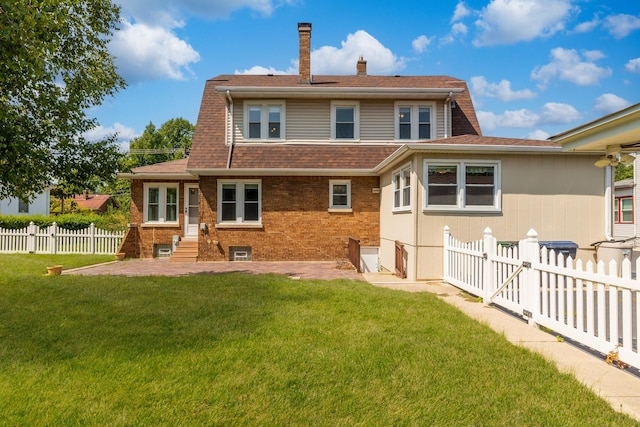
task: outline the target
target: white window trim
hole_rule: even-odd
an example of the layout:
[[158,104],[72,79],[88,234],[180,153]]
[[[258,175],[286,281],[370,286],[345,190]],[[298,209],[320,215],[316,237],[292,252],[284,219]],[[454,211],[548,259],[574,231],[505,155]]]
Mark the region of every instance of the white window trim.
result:
[[[392,205],[392,212],[408,212],[412,211],[412,207],[413,203],[412,199],[413,197],[412,193],[413,191],[412,187],[415,185],[415,181],[413,177],[413,172],[412,167],[410,162],[405,164],[393,171],[392,176],[392,197],[391,201]],[[404,193],[403,188],[404,179],[402,179],[407,173],[411,179],[411,185],[409,188],[409,204],[404,204]],[[401,177],[400,198],[400,206],[395,207],[395,182],[396,176]]]
[[[424,159],[423,196],[423,211],[453,211],[476,212],[488,212],[497,213],[501,212],[501,161],[497,160],[462,160],[458,159],[452,160],[445,160],[441,159],[435,160],[430,160]],[[494,204],[490,206],[464,206],[466,185],[465,182],[465,166],[489,166],[494,167]],[[457,166],[457,202],[456,206],[448,205],[429,205],[428,200],[428,166],[453,166]]]
[[[394,137],[396,141],[411,141],[420,140],[418,137],[419,128],[418,113],[420,107],[425,107],[430,109],[430,139],[436,139],[436,102],[423,102],[417,103],[409,101],[396,101],[394,107]],[[411,108],[411,139],[400,139],[399,110],[402,107],[407,107]]]
[[[352,211],[351,200],[351,180],[330,180],[329,187],[330,192],[329,207],[329,212],[348,212]],[[333,194],[334,185],[345,185],[346,183],[347,189],[347,205],[334,205],[333,200],[334,192]]]
[[[359,133],[360,123],[360,105],[359,101],[331,101],[331,140],[336,141],[359,141],[360,137],[360,131]],[[336,107],[354,107],[354,138],[336,138]]]
[[[248,100],[243,103],[244,120],[243,121],[244,141],[251,142],[263,142],[284,141],[286,138],[285,132],[286,126],[286,100]],[[260,138],[249,138],[249,107],[259,106],[261,109],[261,125]],[[281,110],[280,115],[280,138],[269,138],[269,106],[279,106]]]
[[[179,183],[144,182],[143,185],[143,224],[158,224],[160,225],[165,224],[178,225],[180,216],[180,208],[179,204],[180,202]],[[149,209],[148,208],[148,188],[159,188],[159,219],[156,221],[150,221],[148,218]],[[166,196],[168,188],[176,188],[176,221],[166,221],[165,217],[166,213]]]
[[[231,226],[260,227],[262,224],[262,180],[249,180],[219,179],[217,187],[217,222],[216,227],[223,228],[226,226]],[[248,221],[244,220],[244,191],[242,191],[237,186],[236,203],[237,210],[236,213],[236,221],[222,220],[222,188],[223,184],[232,184],[241,185],[243,190],[245,184],[258,184],[258,221]]]

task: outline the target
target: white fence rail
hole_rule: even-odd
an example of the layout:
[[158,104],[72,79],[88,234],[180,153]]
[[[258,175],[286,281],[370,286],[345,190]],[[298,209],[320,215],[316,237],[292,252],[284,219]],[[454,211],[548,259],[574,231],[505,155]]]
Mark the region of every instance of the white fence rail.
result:
[[88,228],[81,230],[68,230],[60,227],[55,223],[46,228],[40,228],[32,222],[26,228],[16,230],[0,228],[0,253],[36,253],[59,254],[112,254],[116,253],[124,236],[124,232],[112,232],[96,228],[93,222]]
[[[604,354],[617,351],[620,360],[640,369],[640,350],[638,340],[640,332],[640,281],[632,277],[631,261],[625,258],[620,267],[614,259],[607,264],[600,260],[596,265],[591,261],[584,263],[546,249],[538,243],[537,234],[533,229],[516,245],[505,247],[499,244],[489,228],[485,229],[483,239],[473,242],[460,242],[450,235],[449,227],[444,228],[444,279],[453,285],[482,298],[485,304],[495,304],[521,315],[530,322],[550,329],[565,337]],[[636,271],[640,271],[640,258],[636,265]]]

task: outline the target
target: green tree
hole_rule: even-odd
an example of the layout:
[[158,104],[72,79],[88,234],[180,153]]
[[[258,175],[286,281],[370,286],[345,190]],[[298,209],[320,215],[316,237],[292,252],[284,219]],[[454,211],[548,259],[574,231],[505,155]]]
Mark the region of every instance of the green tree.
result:
[[27,199],[58,179],[72,187],[86,179],[88,169],[107,178],[116,172],[117,157],[113,137],[100,141],[87,141],[81,135],[97,125],[97,121],[87,115],[87,111],[125,86],[124,80],[118,75],[107,45],[118,23],[120,8],[108,0],[93,1],[71,0],[0,0],[0,198],[11,196]]
[[619,181],[625,179],[633,178],[634,176],[634,166],[633,164],[629,165],[625,165],[621,163],[620,163],[616,166],[615,171],[615,181]]
[[195,127],[187,120],[183,118],[174,118],[163,123],[158,130],[152,122],[147,125],[142,135],[132,140],[130,144],[130,153],[127,165],[131,168],[183,158],[187,156],[191,146],[193,134]]

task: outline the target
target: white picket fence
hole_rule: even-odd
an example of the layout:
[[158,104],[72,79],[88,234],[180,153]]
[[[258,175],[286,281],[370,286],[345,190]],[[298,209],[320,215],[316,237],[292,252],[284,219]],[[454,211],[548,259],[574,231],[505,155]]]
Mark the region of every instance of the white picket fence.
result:
[[117,252],[125,232],[112,232],[96,228],[93,222],[88,228],[81,230],[68,230],[60,227],[55,223],[46,228],[40,228],[32,222],[28,226],[22,229],[6,229],[0,228],[0,253],[36,253],[59,254],[113,254]]
[[[472,242],[461,242],[451,236],[449,228],[444,228],[444,280],[473,295],[482,297],[484,304],[494,304],[521,315],[531,324],[545,327],[566,338],[606,355],[616,350],[620,360],[640,369],[640,354],[638,340],[640,328],[640,281],[632,277],[632,266],[630,259],[624,259],[620,267],[614,259],[607,264],[601,260],[596,264],[591,261],[584,263],[546,249],[538,243],[537,234],[533,229],[516,245],[506,247],[499,244],[489,228],[485,229],[483,239]],[[640,258],[636,265],[636,271],[640,271]]]

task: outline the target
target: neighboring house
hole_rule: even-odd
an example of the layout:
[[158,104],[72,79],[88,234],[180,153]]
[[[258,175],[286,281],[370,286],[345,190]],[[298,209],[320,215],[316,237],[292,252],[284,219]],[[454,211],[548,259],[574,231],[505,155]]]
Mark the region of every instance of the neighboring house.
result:
[[615,182],[615,188],[613,204],[613,238],[617,240],[623,240],[637,237],[638,233],[637,228],[637,210],[635,207],[634,200],[637,200],[635,178],[630,178]]
[[152,257],[160,246],[170,245],[175,237],[197,243],[197,259],[205,261],[244,259],[263,260],[346,260],[348,238],[358,239],[361,245],[379,252],[379,268],[394,271],[400,262],[410,280],[436,278],[442,275],[443,229],[446,224],[460,240],[480,239],[486,226],[501,240],[520,240],[534,227],[541,240],[571,240],[579,244],[581,256],[591,256],[590,243],[603,238],[605,218],[605,171],[592,166],[598,155],[566,153],[554,142],[482,136],[466,82],[447,76],[368,76],[365,62],[361,57],[350,76],[311,75],[310,52],[311,24],[299,24],[300,75],[223,75],[207,80],[189,158],[137,168],[123,177],[132,180],[131,224],[122,248],[129,256]]
[[37,195],[30,201],[24,200],[17,198],[9,198],[0,200],[0,214],[5,215],[43,215],[48,216],[50,212],[50,190],[47,189]]
[[99,214],[107,212],[110,207],[114,207],[115,208],[119,207],[118,203],[111,195],[101,194],[92,194],[85,192],[82,194],[74,196],[74,201],[78,207],[91,210],[92,211]]

